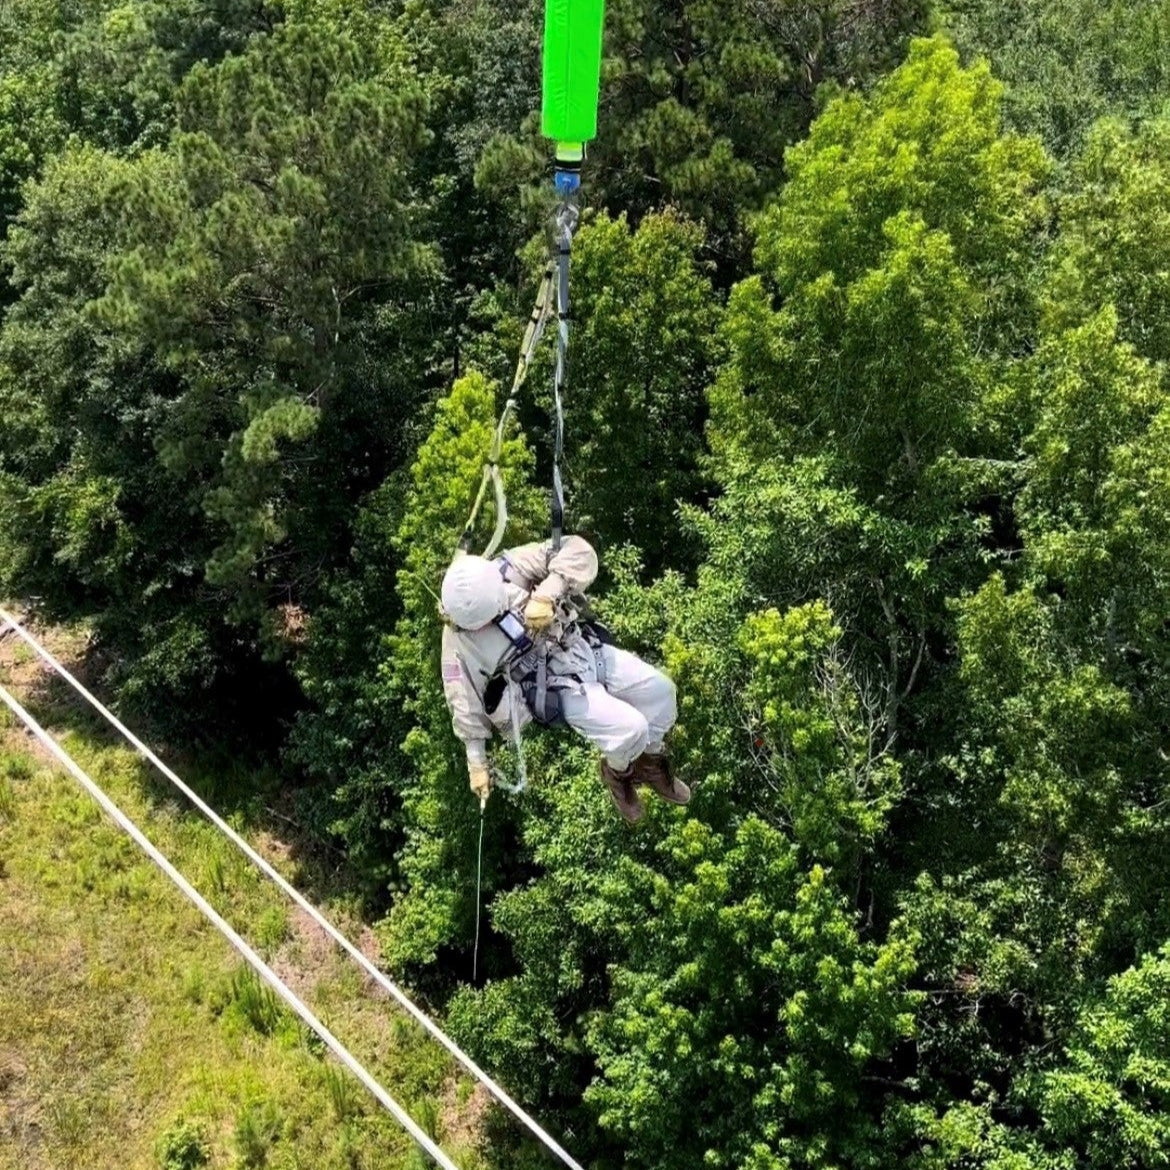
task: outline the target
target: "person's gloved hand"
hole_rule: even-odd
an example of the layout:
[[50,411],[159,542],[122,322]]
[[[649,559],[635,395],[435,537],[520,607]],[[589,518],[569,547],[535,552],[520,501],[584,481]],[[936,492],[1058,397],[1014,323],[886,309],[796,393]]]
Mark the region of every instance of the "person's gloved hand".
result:
[[529,599],[525,607],[524,616],[525,623],[530,632],[535,635],[543,634],[551,625],[555,616],[555,607],[552,599],[534,594]]
[[471,791],[478,797],[482,805],[486,802],[492,788],[492,782],[488,765],[484,762],[468,760],[468,767]]

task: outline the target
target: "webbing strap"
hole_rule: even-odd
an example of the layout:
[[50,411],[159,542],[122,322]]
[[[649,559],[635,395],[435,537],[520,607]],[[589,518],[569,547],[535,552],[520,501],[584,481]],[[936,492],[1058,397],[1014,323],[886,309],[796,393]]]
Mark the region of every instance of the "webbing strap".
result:
[[555,434],[553,465],[553,487],[551,521],[553,552],[559,550],[563,536],[565,505],[561,470],[564,442],[564,426],[563,399],[567,374],[567,364],[570,336],[570,268],[572,242],[580,214],[574,202],[570,201],[564,204],[558,217],[557,294],[558,318],[557,355],[554,384]]
[[534,713],[537,720],[543,724],[548,722],[548,666],[547,647],[538,658],[536,672],[536,679],[534,705]]
[[606,687],[608,680],[608,669],[604,654],[604,645],[599,642],[593,649],[595,661],[596,680],[601,686]]
[[553,464],[552,531],[553,549],[559,549],[563,536],[565,503],[561,467],[564,445],[563,395],[566,382],[569,335],[569,284],[571,245],[579,220],[579,211],[575,202],[571,199],[560,205],[556,219],[556,254],[546,265],[531,319],[526,330],[512,387],[495,431],[488,460],[485,464],[480,487],[459,544],[464,551],[470,551],[474,537],[474,528],[490,486],[493,490],[496,508],[496,523],[490,540],[482,555],[490,559],[502,544],[508,521],[507,501],[499,461],[508,425],[518,406],[520,393],[524,385],[536,351],[555,306],[558,317],[558,344],[554,389],[555,435]]
[[503,539],[508,519],[506,496],[498,464],[508,424],[518,405],[519,395],[525,383],[536,350],[553,309],[556,266],[551,259],[544,271],[531,318],[526,329],[512,386],[495,431],[489,456],[484,468],[480,488],[460,541],[460,548],[470,552],[473,539],[474,527],[486,496],[489,485],[493,486],[496,505],[496,522],[492,537],[483,555],[487,558],[493,556]]

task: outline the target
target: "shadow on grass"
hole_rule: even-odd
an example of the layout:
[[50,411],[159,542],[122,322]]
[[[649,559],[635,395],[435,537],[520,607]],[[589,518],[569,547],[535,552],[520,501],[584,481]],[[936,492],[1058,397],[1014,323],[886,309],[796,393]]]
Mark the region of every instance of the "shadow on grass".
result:
[[[337,845],[312,831],[297,817],[297,793],[282,778],[273,760],[258,753],[250,760],[228,750],[177,748],[152,740],[149,727],[137,725],[132,717],[115,710],[119,718],[205,802],[268,860],[276,862],[264,848],[265,838],[293,868],[289,881],[313,904],[340,902],[357,914],[370,907],[370,881],[357,872]],[[64,679],[44,667],[14,686],[20,689],[17,697],[39,723],[56,736],[76,736],[88,751],[118,747],[134,750],[127,740]],[[143,796],[154,806],[204,815],[149,761],[142,757],[135,776]],[[62,660],[66,668],[101,701],[110,704],[95,687],[90,661],[86,657]]]

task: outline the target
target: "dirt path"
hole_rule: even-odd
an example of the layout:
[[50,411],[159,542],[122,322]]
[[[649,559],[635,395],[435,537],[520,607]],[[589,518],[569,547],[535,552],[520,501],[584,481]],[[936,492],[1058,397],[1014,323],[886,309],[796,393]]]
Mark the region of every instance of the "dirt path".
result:
[[[42,661],[14,630],[9,627],[0,632],[0,681],[19,703],[27,708],[53,684],[50,673]],[[52,654],[80,679],[84,670],[84,656],[89,644],[89,634],[79,631],[65,631],[60,628],[40,626],[34,622],[25,623],[22,612],[18,608],[5,605],[6,609]],[[12,717],[12,726],[0,727],[0,747],[24,751],[43,763],[56,765],[55,757],[31,733]]]

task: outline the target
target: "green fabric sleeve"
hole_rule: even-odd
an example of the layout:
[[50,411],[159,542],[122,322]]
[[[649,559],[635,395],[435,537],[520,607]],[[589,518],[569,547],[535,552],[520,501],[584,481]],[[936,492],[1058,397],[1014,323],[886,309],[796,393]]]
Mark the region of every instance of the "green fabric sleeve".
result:
[[544,38],[542,127],[544,135],[558,142],[583,143],[596,137],[604,18],[604,0],[547,0]]

